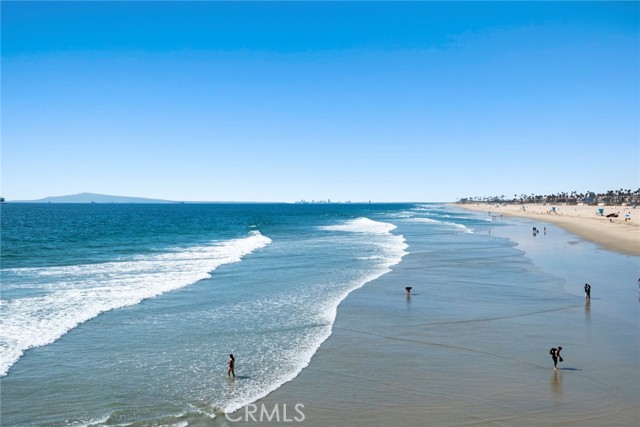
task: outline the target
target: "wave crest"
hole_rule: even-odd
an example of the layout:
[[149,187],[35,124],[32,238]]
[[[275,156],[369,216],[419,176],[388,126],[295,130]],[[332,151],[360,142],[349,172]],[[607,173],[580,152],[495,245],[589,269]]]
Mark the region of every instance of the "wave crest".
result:
[[26,350],[51,344],[72,329],[104,312],[137,304],[144,300],[187,286],[210,277],[212,272],[221,265],[238,262],[246,255],[271,243],[271,239],[253,230],[248,237],[212,243],[211,245],[172,249],[165,253],[148,256],[138,256],[124,261],[57,267],[25,268],[3,270],[3,286],[12,286],[5,281],[13,275],[19,276],[22,283],[28,278],[40,295],[0,301],[0,376],[5,376]]
[[355,219],[345,222],[347,223],[328,226],[323,226],[319,229],[330,231],[338,231],[378,235],[387,234],[391,231],[397,228],[394,224],[375,221],[365,217]]

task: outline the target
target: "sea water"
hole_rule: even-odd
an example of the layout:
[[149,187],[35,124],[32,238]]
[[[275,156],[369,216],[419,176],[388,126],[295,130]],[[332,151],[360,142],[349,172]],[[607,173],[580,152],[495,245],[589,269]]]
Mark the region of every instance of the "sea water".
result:
[[[535,271],[516,270],[504,259],[523,257],[510,241],[487,236],[488,229],[502,226],[490,216],[459,211],[440,204],[198,204],[124,205],[2,204],[2,292],[0,319],[1,424],[49,426],[153,425],[160,426],[205,425],[266,395],[297,376],[308,365],[318,348],[331,334],[339,304],[351,292],[388,273],[410,253],[439,250],[424,267],[443,275],[441,282],[460,282],[460,271],[476,271],[477,276],[508,274],[524,280]],[[236,380],[228,379],[226,368],[230,352],[236,357]],[[490,253],[497,261],[486,260]]]
[[[265,395],[296,376],[306,366],[322,342],[330,336],[338,304],[355,289],[388,272],[407,252],[405,237],[396,233],[393,221],[416,207],[412,205],[342,204],[184,204],[148,205],[4,204],[2,208],[2,291],[0,322],[1,425],[179,425],[192,418],[213,417],[233,411]],[[227,378],[226,365],[230,352],[236,356],[236,381]]]

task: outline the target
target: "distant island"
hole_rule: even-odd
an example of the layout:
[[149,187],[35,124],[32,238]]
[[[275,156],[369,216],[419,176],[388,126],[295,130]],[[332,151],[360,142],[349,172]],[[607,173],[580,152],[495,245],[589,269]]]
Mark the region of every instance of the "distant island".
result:
[[[34,200],[11,200],[3,201],[3,203],[25,203],[42,204],[46,203],[71,204],[84,204],[88,203],[103,204],[261,204],[267,202],[230,201],[178,201],[159,199],[110,195],[83,192],[78,194],[61,196],[52,196]],[[285,203],[283,202],[268,202],[271,203]]]
[[135,203],[139,204],[178,203],[173,201],[158,199],[109,195],[90,193],[80,193],[75,195],[55,196],[34,200],[10,201],[14,203],[83,203],[120,204],[131,204]]

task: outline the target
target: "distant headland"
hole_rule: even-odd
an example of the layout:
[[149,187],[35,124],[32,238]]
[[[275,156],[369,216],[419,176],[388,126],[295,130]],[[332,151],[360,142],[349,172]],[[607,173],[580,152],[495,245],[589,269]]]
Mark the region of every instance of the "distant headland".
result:
[[170,203],[181,203],[168,200],[121,196],[99,194],[93,193],[79,193],[79,194],[60,196],[53,196],[35,200],[16,200],[10,202],[17,203],[90,203],[113,204],[131,204],[135,203],[140,204],[147,203],[147,204]]

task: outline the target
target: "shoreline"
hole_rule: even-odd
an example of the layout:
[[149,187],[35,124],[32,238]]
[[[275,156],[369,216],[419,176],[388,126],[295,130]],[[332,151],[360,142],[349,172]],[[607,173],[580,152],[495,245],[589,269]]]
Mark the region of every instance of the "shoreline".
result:
[[[597,244],[609,250],[628,255],[640,256],[640,211],[629,206],[575,206],[532,204],[500,204],[476,203],[474,204],[453,204],[449,205],[468,210],[485,212],[513,217],[527,218],[533,220],[539,220],[554,224],[584,239]],[[606,214],[617,213],[617,218],[606,218]],[[603,209],[603,216],[598,215],[598,209]]]
[[[471,264],[462,269],[453,283],[436,270],[451,268],[432,258],[438,254],[419,244],[391,272],[352,292],[340,305],[332,333],[299,376],[255,403],[258,408],[291,408],[303,403],[304,424],[310,427],[392,425],[422,426],[427,418],[434,425],[493,425],[506,421],[513,426],[548,425],[552,423],[595,427],[602,424],[635,425],[638,420],[638,386],[628,378],[637,378],[637,339],[632,319],[637,318],[636,268],[630,258],[611,251],[603,251],[587,240],[576,243],[573,235],[551,225],[545,238],[531,238],[531,221],[518,219],[508,227],[498,227],[489,239],[507,239],[525,253],[526,259],[506,257],[499,262],[515,262],[516,270],[532,270],[531,282],[514,282]],[[567,362],[557,371],[551,370],[547,348],[559,343],[565,346]],[[595,289],[593,303],[582,298],[580,287],[586,276]],[[471,255],[471,259],[489,259],[501,253],[496,245]],[[460,235],[466,243],[474,243],[481,233]],[[410,282],[414,287],[411,299],[405,297],[403,287]],[[233,425],[252,426],[256,423],[247,418]],[[214,425],[232,426],[226,420],[215,419]],[[599,269],[600,261],[612,269]],[[445,246],[445,252],[457,250]],[[557,328],[571,323],[571,328]]]

